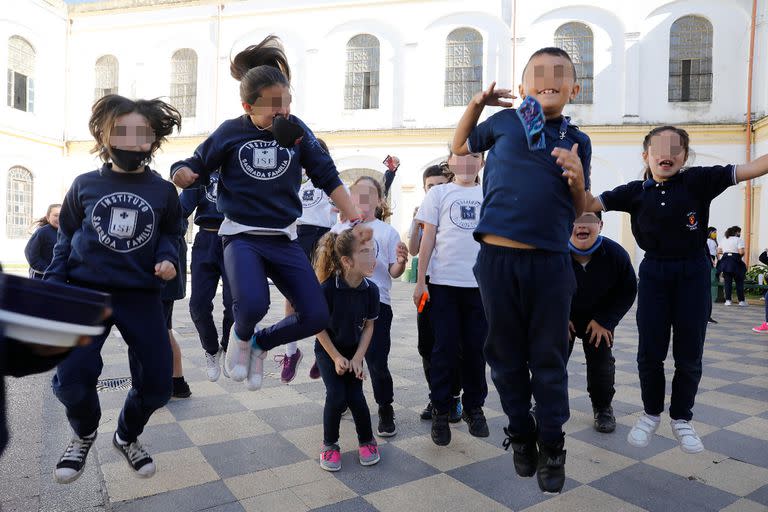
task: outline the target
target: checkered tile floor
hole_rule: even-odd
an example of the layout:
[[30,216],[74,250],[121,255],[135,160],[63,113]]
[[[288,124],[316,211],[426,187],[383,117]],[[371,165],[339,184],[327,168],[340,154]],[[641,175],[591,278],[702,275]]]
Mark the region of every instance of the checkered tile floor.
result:
[[[184,354],[185,373],[194,393],[190,399],[173,401],[153,416],[141,440],[155,457],[159,472],[150,480],[136,479],[109,442],[125,392],[102,392],[103,417],[95,452],[88,464],[99,464],[104,486],[114,511],[294,511],[317,510],[351,511],[506,510],[551,511],[700,511],[713,510],[744,511],[768,510],[768,338],[749,330],[762,321],[763,307],[756,302],[751,308],[715,306],[714,316],[722,322],[710,327],[704,358],[705,368],[693,419],[707,450],[697,456],[683,454],[676,445],[666,419],[648,449],[636,449],[626,444],[626,435],[641,407],[635,360],[636,334],[633,309],[617,331],[615,348],[617,390],[614,405],[618,422],[616,433],[606,435],[594,432],[586,387],[584,358],[578,344],[569,366],[571,418],[567,425],[567,480],[563,494],[552,496],[541,494],[534,479],[519,479],[514,472],[511,455],[501,448],[505,420],[493,385],[486,407],[492,436],[485,440],[469,437],[465,423],[452,426],[453,440],[449,447],[437,448],[429,438],[429,423],[418,419],[427,392],[416,347],[415,316],[408,284],[394,283],[393,347],[390,362],[395,384],[397,436],[381,442],[382,461],[374,467],[361,467],[356,460],[356,439],[351,418],[342,419],[343,470],[332,475],[320,469],[317,462],[322,433],[323,384],[306,376],[313,357],[309,340],[299,345],[306,354],[296,380],[288,386],[279,382],[279,371],[269,357],[264,389],[255,393],[225,378],[211,384],[205,378],[203,357],[184,301],[177,304],[175,322]],[[116,335],[105,345],[103,378],[128,375],[124,345]],[[275,321],[283,312],[282,298],[273,289],[273,304],[267,321]],[[368,400],[376,420],[370,384],[366,384]]]

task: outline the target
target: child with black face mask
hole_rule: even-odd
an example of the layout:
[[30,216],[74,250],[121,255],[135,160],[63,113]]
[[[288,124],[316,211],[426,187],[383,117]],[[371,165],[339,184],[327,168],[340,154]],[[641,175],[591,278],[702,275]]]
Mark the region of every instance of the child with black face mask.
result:
[[53,380],[53,392],[64,405],[74,435],[56,466],[54,477],[58,483],[70,483],[82,474],[88,452],[95,440],[101,414],[96,385],[103,366],[100,351],[113,325],[119,329],[127,346],[133,384],[120,414],[113,443],[139,477],[151,477],[155,471],[155,463],[137,439],[153,412],[164,405],[171,396],[172,356],[161,300],[161,290],[178,272],[179,240],[182,236],[181,209],[175,188],[147,166],[152,155],[174,128],[180,126],[181,116],[173,107],[159,100],[132,100],[116,95],[108,95],[95,102],[88,126],[96,142],[94,150],[104,162],[101,168],[78,176],[67,193],[61,209],[58,236],[53,259],[43,278],[111,293],[113,314],[106,321],[104,334],[94,338],[91,344],[73,349],[69,357],[59,365]]

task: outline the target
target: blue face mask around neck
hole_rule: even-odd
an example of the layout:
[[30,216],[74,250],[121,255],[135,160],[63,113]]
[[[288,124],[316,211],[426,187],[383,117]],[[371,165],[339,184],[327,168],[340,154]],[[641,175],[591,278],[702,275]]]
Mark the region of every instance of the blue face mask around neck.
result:
[[601,246],[603,239],[602,235],[598,235],[596,240],[592,247],[586,250],[582,250],[575,247],[571,241],[568,242],[569,248],[571,252],[577,255],[584,256],[590,256]]

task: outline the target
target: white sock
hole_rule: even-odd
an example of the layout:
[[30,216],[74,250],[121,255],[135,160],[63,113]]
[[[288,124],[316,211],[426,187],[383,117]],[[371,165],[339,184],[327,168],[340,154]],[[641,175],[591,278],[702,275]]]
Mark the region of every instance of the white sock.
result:
[[295,342],[290,342],[285,345],[285,355],[289,357],[294,355],[297,351],[297,342],[293,341]]
[[128,443],[120,438],[119,434],[116,431],[115,435],[117,443],[123,446],[127,445]]

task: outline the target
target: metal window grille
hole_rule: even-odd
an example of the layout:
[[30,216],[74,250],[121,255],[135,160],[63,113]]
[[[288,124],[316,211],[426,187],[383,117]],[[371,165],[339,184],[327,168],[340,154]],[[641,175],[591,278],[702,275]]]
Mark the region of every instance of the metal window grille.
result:
[[7,91],[7,105],[18,110],[31,112],[34,108],[34,82],[35,52],[31,45],[25,40],[18,36],[9,37],[8,48]]
[[191,49],[180,49],[173,54],[172,59],[172,65],[170,95],[171,104],[177,108],[183,117],[195,117],[196,113],[197,79],[197,55],[195,51]]
[[26,238],[28,235],[28,230],[32,223],[33,191],[33,178],[31,172],[22,167],[13,167],[8,171],[7,186],[7,194],[6,229],[8,238]]
[[712,86],[713,82],[712,63],[713,33],[712,24],[706,19],[696,16],[685,16],[675,21],[670,30],[670,51],[668,97],[669,102],[708,102],[712,100]]
[[591,29],[583,23],[572,22],[563,25],[556,30],[554,45],[568,52],[575,66],[577,75],[577,82],[580,86],[580,91],[571,103],[580,104],[592,104],[594,88],[594,37]]
[[119,64],[117,58],[111,55],[106,55],[97,59],[95,66],[95,88],[94,99],[97,100],[106,95],[119,93],[118,92]]
[[347,58],[344,108],[350,110],[375,109],[379,107],[379,81],[380,59],[380,45],[377,37],[367,34],[359,34],[350,39],[347,45]]
[[470,28],[459,28],[451,32],[446,40],[445,91],[444,106],[465,106],[482,87],[483,59],[483,39],[479,32]]

